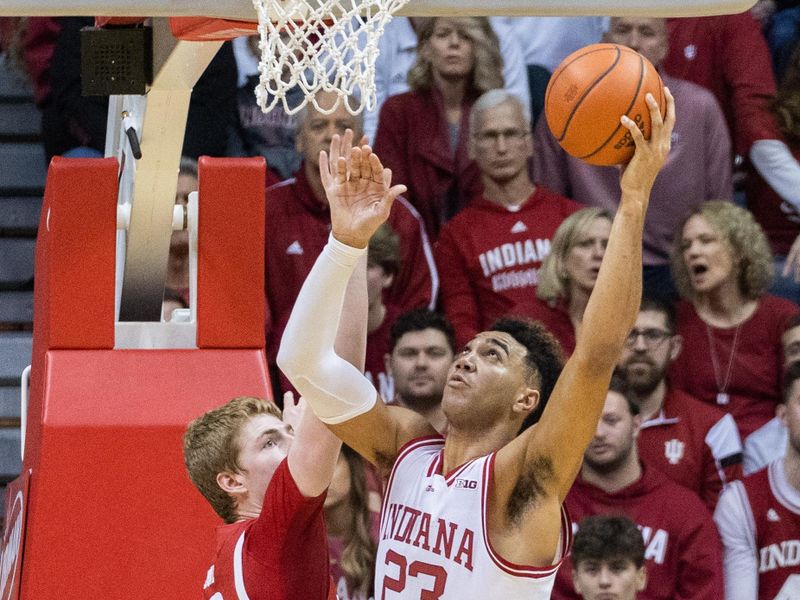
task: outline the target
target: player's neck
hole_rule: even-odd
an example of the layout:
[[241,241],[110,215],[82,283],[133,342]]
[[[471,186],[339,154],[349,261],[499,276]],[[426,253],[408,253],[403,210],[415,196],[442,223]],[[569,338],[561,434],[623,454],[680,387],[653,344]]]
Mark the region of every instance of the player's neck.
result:
[[470,460],[487,455],[500,449],[512,439],[513,435],[509,436],[507,428],[498,423],[492,429],[477,431],[473,429],[467,430],[455,428],[451,423],[448,429],[444,451],[443,473],[448,473]]
[[496,204],[510,208],[514,207],[518,208],[524,205],[535,191],[536,187],[530,180],[526,172],[521,171],[518,175],[507,181],[498,181],[488,177],[482,177],[484,190],[483,194],[486,199]]
[[635,447],[634,447],[624,462],[611,472],[604,472],[596,471],[585,462],[581,469],[581,476],[583,480],[592,485],[601,489],[607,493],[614,493],[631,485],[641,479],[643,471]]
[[637,395],[637,404],[639,405],[641,420],[644,422],[656,416],[662,408],[667,389],[666,382],[663,378],[654,390],[649,394],[643,397]]

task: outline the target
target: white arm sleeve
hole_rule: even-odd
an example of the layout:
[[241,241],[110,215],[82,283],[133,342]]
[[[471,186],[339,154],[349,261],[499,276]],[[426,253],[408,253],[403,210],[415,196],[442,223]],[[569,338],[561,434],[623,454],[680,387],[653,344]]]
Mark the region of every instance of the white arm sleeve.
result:
[[764,179],[781,198],[793,206],[796,211],[800,212],[800,165],[784,142],[776,139],[770,140],[760,140],[753,143],[749,153],[749,158],[759,173]]
[[348,282],[359,258],[366,250],[356,249],[341,243],[331,236],[304,283],[296,301],[282,338],[277,358],[278,365],[312,408],[319,419],[328,424],[338,424],[368,411],[376,404],[377,390],[355,367],[335,353],[334,346]]
[[744,487],[740,481],[734,481],[726,487],[721,495],[714,513],[714,519],[720,534],[723,545],[723,566],[725,593],[725,600],[756,600],[758,596],[758,568],[754,521]]

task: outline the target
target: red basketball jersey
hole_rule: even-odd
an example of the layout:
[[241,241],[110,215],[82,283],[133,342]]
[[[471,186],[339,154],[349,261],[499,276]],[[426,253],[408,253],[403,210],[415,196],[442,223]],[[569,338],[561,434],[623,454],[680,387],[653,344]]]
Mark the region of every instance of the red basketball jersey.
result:
[[758,600],[792,600],[800,598],[800,507],[782,493],[775,480],[779,475],[778,470],[783,468],[782,461],[775,461],[766,468],[744,479],[743,482],[753,519],[758,557]]
[[324,493],[315,498],[306,498],[298,491],[285,459],[279,466],[268,486],[260,517],[218,527],[215,553],[203,587],[203,598],[208,600],[335,600],[336,596],[329,572],[327,538],[323,518]]

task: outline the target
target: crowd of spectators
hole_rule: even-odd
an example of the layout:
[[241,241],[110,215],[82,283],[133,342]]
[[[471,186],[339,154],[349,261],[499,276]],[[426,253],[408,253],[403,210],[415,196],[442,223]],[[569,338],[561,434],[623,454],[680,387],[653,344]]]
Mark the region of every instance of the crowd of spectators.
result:
[[[547,79],[563,57],[579,47],[602,40],[631,46],[653,62],[675,98],[677,118],[670,156],[654,186],[644,232],[644,297],[636,324],[626,342],[595,437],[566,504],[578,532],[573,563],[561,567],[553,598],[589,597],[599,572],[616,560],[633,593],[647,599],[693,598],[748,598],[740,590],[763,588],[787,598],[800,593],[797,532],[800,526],[800,370],[800,2],[761,0],[750,14],[695,18],[395,18],[385,29],[376,66],[377,109],[355,117],[340,106],[327,115],[310,107],[290,116],[279,107],[267,115],[259,111],[252,90],[257,81],[258,46],[251,37],[227,42],[195,90],[189,118],[177,202],[197,188],[197,156],[265,156],[269,172],[266,193],[266,350],[277,399],[290,387],[273,362],[298,291],[329,236],[330,216],[318,171],[319,152],[347,128],[367,138],[407,192],[369,246],[367,373],[385,400],[419,411],[442,433],[448,425],[439,405],[448,367],[459,347],[502,315],[520,315],[544,322],[569,357],[581,335],[582,315],[601,266],[620,192],[618,168],[590,166],[564,153],[540,116]],[[104,146],[106,102],[79,95],[78,31],[87,21],[73,18],[0,19],[0,49],[30,76],[42,119],[46,155],[101,156]],[[344,450],[325,506],[339,599],[370,599],[381,481],[352,451]],[[187,239],[180,231],[173,236],[165,300],[174,308],[188,305]],[[614,519],[622,514],[638,526],[644,546],[630,541],[630,521]],[[334,103],[335,97],[327,91],[316,96],[321,105]],[[599,554],[604,547],[620,548],[615,555]]]

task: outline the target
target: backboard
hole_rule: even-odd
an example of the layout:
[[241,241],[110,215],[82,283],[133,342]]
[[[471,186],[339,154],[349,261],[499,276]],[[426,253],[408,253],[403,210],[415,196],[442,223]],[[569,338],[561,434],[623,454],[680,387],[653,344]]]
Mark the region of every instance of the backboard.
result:
[[[755,0],[489,0],[411,0],[397,14],[409,16],[468,15],[501,15],[512,16],[535,15],[551,16],[586,15],[629,15],[671,17],[713,15],[743,12],[754,5]],[[4,0],[0,4],[0,16],[45,16],[96,15],[119,16],[202,16],[255,21],[256,15],[252,2],[247,0],[152,0]],[[293,0],[286,0],[287,6]]]

